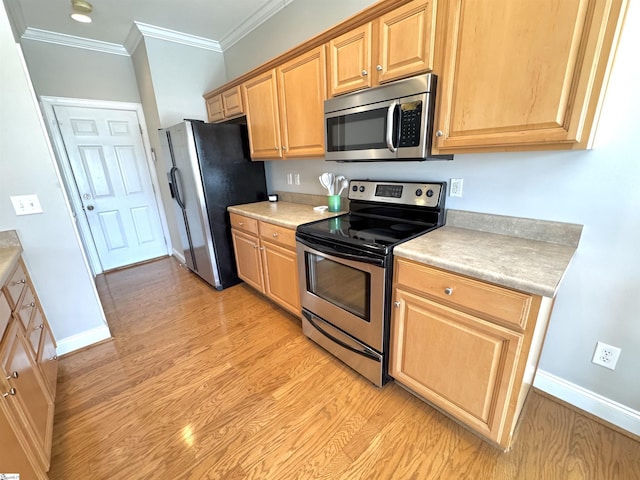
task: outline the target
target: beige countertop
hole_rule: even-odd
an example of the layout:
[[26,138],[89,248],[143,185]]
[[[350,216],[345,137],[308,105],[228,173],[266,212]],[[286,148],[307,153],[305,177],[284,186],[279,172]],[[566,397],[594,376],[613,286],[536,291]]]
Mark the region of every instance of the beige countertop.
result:
[[13,271],[22,253],[22,248],[16,232],[13,230],[0,232],[0,286],[4,285]]
[[[445,226],[397,246],[394,250],[394,255],[510,288],[551,298],[555,296],[561,281],[575,253],[582,228],[578,225],[463,212],[449,211]],[[481,228],[488,231],[477,230]]]
[[312,206],[282,201],[274,202],[261,202],[231,206],[227,208],[229,212],[240,214],[259,220],[263,220],[281,226],[295,229],[298,225],[337,216],[348,212],[340,212],[316,211]]

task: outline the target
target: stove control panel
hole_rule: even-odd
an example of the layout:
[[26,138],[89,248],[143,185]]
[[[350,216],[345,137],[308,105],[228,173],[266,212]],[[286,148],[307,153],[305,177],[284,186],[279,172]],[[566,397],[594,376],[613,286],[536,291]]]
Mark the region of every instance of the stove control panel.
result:
[[413,182],[378,181],[362,180],[351,180],[349,186],[349,191],[348,198],[351,200],[358,200],[406,205],[412,205],[430,207],[437,207],[444,203],[444,196],[446,193],[446,182],[421,183]]

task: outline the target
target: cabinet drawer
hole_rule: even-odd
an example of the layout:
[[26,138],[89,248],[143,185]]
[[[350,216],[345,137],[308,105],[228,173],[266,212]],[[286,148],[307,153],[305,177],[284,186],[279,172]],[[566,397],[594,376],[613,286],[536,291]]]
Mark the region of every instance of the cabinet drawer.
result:
[[258,221],[254,219],[241,215],[233,213],[230,213],[231,224],[232,228],[235,228],[253,234],[258,235]]
[[18,306],[15,310],[15,313],[22,323],[25,330],[27,329],[32,313],[36,307],[35,298],[34,294],[30,285],[27,284],[23,295]]
[[11,276],[5,286],[5,291],[7,295],[7,299],[12,309],[15,309],[18,304],[19,300],[27,281],[25,270],[21,262],[19,262],[16,267],[16,268]]
[[259,223],[260,236],[262,239],[293,248],[295,248],[295,231],[288,228],[264,222]]
[[447,303],[475,313],[480,316],[523,329],[525,328],[532,300],[530,295],[459,276],[422,265],[408,262],[397,258],[396,265],[395,282],[399,284],[424,293]]
[[0,294],[0,343],[8,324],[11,317],[11,309],[5,296],[1,291]]
[[34,358],[36,358],[39,352],[40,341],[44,327],[44,320],[42,314],[38,308],[36,308],[26,331],[26,336],[32,346],[32,350],[34,354]]

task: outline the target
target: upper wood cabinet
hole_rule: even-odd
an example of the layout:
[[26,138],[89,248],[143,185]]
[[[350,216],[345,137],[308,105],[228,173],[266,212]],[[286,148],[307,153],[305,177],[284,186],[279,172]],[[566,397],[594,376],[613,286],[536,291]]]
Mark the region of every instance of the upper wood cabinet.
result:
[[434,129],[434,153],[459,153],[469,151],[585,148],[589,146],[594,118],[604,92],[603,83],[612,60],[611,49],[622,22],[621,7],[625,0],[557,0],[529,1],[495,0],[482,2],[463,0],[441,2],[438,14],[439,36],[436,57],[436,70],[439,76],[438,99]]
[[244,109],[241,88],[239,85],[221,93],[207,97],[205,97],[207,109],[208,119],[211,122],[217,122],[230,119],[244,114]]
[[326,98],[326,74],[324,46],[321,46],[255,78],[244,83],[242,88],[246,102],[246,112],[252,159],[270,159],[324,156],[323,103]]
[[252,159],[271,159],[282,158],[281,137],[279,120],[280,116],[278,104],[276,78],[275,69],[262,74],[244,83],[242,87],[246,105],[247,126],[249,131],[250,149]]
[[285,157],[295,157],[324,156],[324,101],[326,97],[326,68],[325,47],[321,46],[277,68],[283,148]]
[[435,39],[435,1],[416,0],[383,15],[378,19],[356,28],[328,42],[328,73],[330,96],[344,93],[432,70],[433,66]]

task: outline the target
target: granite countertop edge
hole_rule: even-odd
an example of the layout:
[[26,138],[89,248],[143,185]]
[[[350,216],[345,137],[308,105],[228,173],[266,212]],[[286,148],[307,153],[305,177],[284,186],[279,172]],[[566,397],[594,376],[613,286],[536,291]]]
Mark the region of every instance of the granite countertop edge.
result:
[[299,225],[337,216],[346,213],[345,211],[338,212],[316,211],[313,206],[283,201],[273,202],[264,201],[260,202],[237,205],[227,207],[228,212],[244,215],[251,218],[264,221],[284,227],[294,229]]
[[459,227],[445,226],[397,246],[394,250],[394,255],[476,279],[489,282],[500,286],[550,298],[554,298],[576,251],[576,246],[558,244]]
[[0,232],[0,286],[4,285],[13,271],[22,254],[23,250],[15,230],[9,230]]

